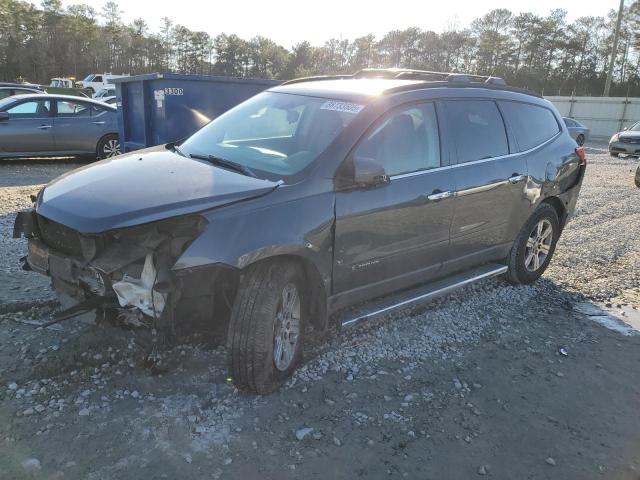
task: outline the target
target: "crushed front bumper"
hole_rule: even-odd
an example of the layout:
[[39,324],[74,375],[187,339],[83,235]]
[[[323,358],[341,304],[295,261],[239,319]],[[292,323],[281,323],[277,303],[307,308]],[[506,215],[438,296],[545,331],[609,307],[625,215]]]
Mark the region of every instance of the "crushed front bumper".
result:
[[202,229],[204,220],[199,217],[181,217],[97,235],[85,235],[38,215],[34,209],[19,212],[15,220],[13,234],[14,238],[26,237],[28,241],[28,255],[22,259],[24,268],[50,277],[54,289],[79,303],[95,297],[105,298],[105,303],[119,309],[119,315],[127,318],[130,325],[143,324],[145,320],[158,320],[162,317],[174,284],[171,268],[180,254]]

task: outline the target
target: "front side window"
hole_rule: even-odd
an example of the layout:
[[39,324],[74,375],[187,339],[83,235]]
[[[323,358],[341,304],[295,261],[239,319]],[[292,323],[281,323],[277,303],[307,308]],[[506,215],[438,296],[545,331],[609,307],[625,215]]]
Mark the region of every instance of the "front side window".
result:
[[397,175],[440,167],[440,150],[438,130],[434,104],[423,104],[404,108],[389,115],[381,121],[356,149],[355,156],[365,157],[373,159],[383,166],[388,176]]
[[509,150],[506,132],[503,119],[494,101],[487,100],[462,100],[458,101],[444,101],[444,109],[447,120],[447,124],[453,135],[458,163],[462,163],[492,158],[508,154]]
[[560,131],[558,123],[553,113],[548,109],[543,107],[524,103],[516,102],[500,101],[500,106],[507,120],[511,127],[520,151],[525,151],[533,148],[545,142],[553,137]]
[[214,120],[183,142],[179,148],[182,153],[195,156],[212,155],[264,173],[266,177],[277,178],[293,175],[301,171],[315,160],[353,119],[363,106],[358,104],[315,97],[271,92],[264,92],[235,107]]
[[59,100],[57,103],[57,112],[58,116],[63,117],[83,117],[91,115],[91,110],[90,105],[82,102],[70,101],[65,101]]
[[51,110],[51,101],[35,100],[21,103],[9,108],[6,110],[12,118],[32,118],[49,117]]

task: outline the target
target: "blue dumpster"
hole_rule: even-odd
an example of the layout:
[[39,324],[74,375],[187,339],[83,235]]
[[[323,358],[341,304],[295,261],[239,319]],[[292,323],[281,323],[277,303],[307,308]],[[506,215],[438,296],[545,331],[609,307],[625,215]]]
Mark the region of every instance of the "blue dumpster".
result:
[[193,133],[207,123],[239,103],[264,90],[280,83],[274,80],[247,79],[231,77],[153,73],[149,74],[118,78],[110,80],[116,84],[119,132],[122,149],[126,152],[179,140]]

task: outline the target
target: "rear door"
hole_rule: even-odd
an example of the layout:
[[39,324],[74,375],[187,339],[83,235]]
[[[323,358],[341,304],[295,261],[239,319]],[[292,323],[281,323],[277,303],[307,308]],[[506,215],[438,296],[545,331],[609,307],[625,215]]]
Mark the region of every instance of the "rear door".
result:
[[353,155],[374,159],[383,166],[391,181],[381,187],[340,192],[336,193],[336,219],[334,265],[334,294],[368,288],[372,294],[382,294],[389,290],[424,281],[436,275],[449,248],[449,230],[453,213],[453,194],[455,187],[451,175],[442,166],[441,144],[434,103],[421,103],[396,109],[378,121],[355,150]]
[[9,119],[0,123],[0,149],[3,153],[28,154],[44,154],[56,151],[52,132],[53,118],[51,113],[52,105],[51,100],[31,99],[14,104],[5,110],[9,115]]
[[456,165],[452,170],[457,188],[454,214],[451,229],[451,259],[447,269],[456,270],[495,260],[507,255],[511,242],[515,236],[514,230],[523,220],[522,214],[527,212],[528,203],[525,193],[527,174],[527,164],[524,156],[516,153],[515,145],[510,145],[503,117],[495,101],[481,99],[468,100],[445,100],[441,105],[447,119],[447,125],[451,132],[452,150]]
[[54,124],[54,135],[58,151],[73,153],[94,153],[99,139],[104,135],[106,127],[110,119],[103,108],[100,113],[91,103],[79,100],[57,99],[57,109]]

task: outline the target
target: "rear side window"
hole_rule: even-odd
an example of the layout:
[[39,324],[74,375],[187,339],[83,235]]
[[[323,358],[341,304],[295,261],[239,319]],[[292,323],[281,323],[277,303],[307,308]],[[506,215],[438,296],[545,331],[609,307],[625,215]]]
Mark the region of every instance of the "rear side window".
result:
[[443,103],[448,126],[453,135],[458,163],[462,163],[501,156],[509,153],[507,137],[503,120],[495,102],[488,100],[475,100],[465,101],[447,101]]
[[525,151],[533,148],[545,142],[555,136],[559,131],[559,126],[553,113],[546,108],[534,105],[516,102],[499,102],[501,108],[513,132],[520,151]]

